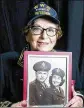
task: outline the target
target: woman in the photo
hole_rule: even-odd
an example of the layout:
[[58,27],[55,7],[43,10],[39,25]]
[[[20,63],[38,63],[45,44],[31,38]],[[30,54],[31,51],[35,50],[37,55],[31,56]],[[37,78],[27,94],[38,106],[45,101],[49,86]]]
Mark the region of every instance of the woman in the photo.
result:
[[45,94],[45,103],[49,105],[57,105],[64,104],[64,98],[65,100],[64,91],[61,87],[63,85],[64,81],[64,79],[63,78],[65,74],[63,70],[59,68],[55,68],[52,70],[52,74],[49,78],[50,88],[47,88]]

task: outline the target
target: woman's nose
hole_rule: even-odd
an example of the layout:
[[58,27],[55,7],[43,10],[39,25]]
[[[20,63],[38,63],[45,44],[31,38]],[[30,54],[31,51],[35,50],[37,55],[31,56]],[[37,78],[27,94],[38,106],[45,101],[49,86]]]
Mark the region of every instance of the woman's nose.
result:
[[49,37],[48,36],[45,30],[44,30],[41,35],[41,38],[45,39]]

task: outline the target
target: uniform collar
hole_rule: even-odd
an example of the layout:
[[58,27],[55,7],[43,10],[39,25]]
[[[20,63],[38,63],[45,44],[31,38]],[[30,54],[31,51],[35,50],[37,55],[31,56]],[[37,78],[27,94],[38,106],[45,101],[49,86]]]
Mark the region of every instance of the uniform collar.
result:
[[43,88],[47,88],[48,87],[46,83],[44,82],[45,83],[40,83],[37,79],[35,80],[37,87],[38,85]]

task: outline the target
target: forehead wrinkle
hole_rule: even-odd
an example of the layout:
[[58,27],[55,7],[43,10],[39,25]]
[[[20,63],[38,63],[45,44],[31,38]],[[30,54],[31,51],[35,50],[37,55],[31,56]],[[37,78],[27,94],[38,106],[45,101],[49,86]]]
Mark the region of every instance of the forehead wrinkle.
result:
[[40,19],[36,19],[34,22],[34,25],[37,26],[39,26],[46,29],[47,28],[51,27],[54,28],[58,28],[58,25],[51,22],[51,21],[41,18],[38,18]]

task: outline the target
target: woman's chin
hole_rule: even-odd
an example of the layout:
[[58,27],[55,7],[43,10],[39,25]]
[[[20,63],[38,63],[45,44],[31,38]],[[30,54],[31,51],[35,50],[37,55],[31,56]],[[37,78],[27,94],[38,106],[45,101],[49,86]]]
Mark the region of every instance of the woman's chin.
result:
[[49,51],[51,50],[45,49],[38,49],[38,51]]
[[52,49],[45,47],[41,47],[36,49],[38,50],[36,51],[51,51]]

